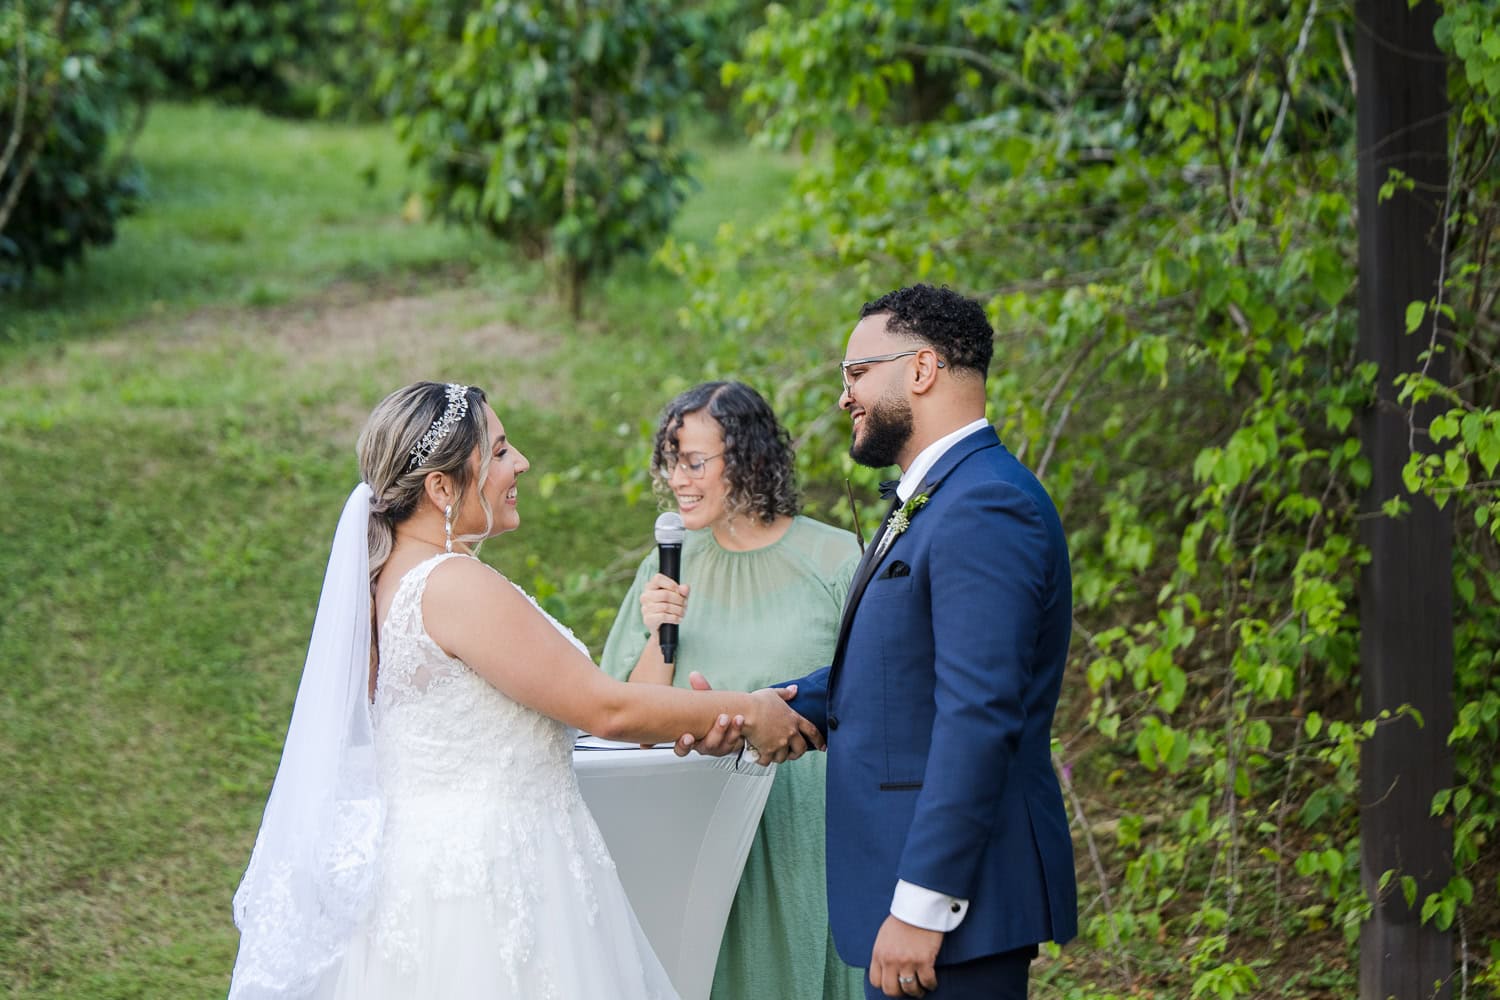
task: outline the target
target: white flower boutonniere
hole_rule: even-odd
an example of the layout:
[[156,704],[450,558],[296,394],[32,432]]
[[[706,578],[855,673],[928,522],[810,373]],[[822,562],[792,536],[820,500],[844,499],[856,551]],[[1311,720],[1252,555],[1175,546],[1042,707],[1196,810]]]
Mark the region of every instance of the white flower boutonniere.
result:
[[902,507],[891,516],[888,527],[889,535],[891,540],[903,533],[909,527],[911,519],[915,516],[916,512],[926,505],[930,498],[930,492],[923,492],[913,496],[904,503]]

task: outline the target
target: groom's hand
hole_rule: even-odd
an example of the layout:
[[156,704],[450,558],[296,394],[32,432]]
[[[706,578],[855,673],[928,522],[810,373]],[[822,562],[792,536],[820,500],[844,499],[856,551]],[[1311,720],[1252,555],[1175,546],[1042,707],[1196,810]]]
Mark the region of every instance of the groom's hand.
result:
[[944,937],[943,932],[924,929],[905,922],[892,915],[886,918],[877,935],[869,967],[869,982],[889,997],[920,997],[937,988],[935,961]]
[[764,688],[751,694],[762,707],[747,717],[745,725],[746,737],[757,755],[757,763],[762,766],[797,759],[811,748],[824,749],[822,735],[814,725],[786,704],[796,695],[796,685],[780,689]]
[[[797,688],[793,685],[780,689],[764,689],[754,694],[767,704],[757,726],[765,747],[750,747],[757,755],[757,762],[762,765],[796,759],[811,748],[823,749],[822,734],[808,721],[784,705],[795,697]],[[721,715],[717,723],[702,737],[684,733],[675,743],[674,752],[681,757],[692,751],[708,756],[724,756],[738,751],[746,744],[744,730],[747,720],[743,715],[727,716]],[[700,691],[712,690],[711,685],[700,673],[693,671],[689,677],[690,688]]]

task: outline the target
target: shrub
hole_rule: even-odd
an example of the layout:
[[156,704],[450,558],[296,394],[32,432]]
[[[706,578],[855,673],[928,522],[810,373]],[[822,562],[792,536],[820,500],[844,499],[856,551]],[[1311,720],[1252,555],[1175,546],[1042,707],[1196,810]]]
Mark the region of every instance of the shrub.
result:
[[356,64],[350,43],[358,27],[357,10],[352,0],[281,0],[269,3],[252,0],[149,0],[155,12],[154,26],[142,53],[159,71],[166,91],[175,95],[206,96],[282,114],[308,115],[346,101]]
[[367,0],[366,12],[393,52],[379,86],[413,163],[426,169],[425,198],[443,218],[482,227],[533,256],[551,257],[576,315],[584,285],[626,254],[653,250],[676,214],[688,187],[687,160],[677,141],[679,111],[690,96],[690,68],[683,54],[693,43],[683,19],[666,0],[582,0],[561,6],[548,2],[497,2],[470,13],[450,0],[415,0],[395,9],[380,0]]
[[119,5],[57,5],[50,11],[26,1],[0,16],[0,50],[8,54],[0,63],[0,290],[18,287],[41,268],[59,271],[81,258],[87,247],[111,243],[117,220],[134,208],[141,190],[141,177],[119,137],[129,116],[138,110],[140,75],[129,68],[129,36],[118,20]]

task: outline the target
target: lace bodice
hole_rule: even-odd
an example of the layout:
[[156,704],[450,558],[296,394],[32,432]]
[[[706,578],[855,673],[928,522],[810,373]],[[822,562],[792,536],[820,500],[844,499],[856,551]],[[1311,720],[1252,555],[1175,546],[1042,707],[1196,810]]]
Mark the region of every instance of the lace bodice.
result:
[[[421,604],[429,575],[447,559],[470,557],[455,553],[436,556],[411,569],[401,581],[379,634],[380,661],[373,712],[381,786],[389,800],[447,792],[503,798],[555,795],[561,785],[574,786],[570,753],[575,733],[570,728],[508,698],[457,659],[446,654],[424,629]],[[587,656],[587,649],[560,623],[546,617]]]

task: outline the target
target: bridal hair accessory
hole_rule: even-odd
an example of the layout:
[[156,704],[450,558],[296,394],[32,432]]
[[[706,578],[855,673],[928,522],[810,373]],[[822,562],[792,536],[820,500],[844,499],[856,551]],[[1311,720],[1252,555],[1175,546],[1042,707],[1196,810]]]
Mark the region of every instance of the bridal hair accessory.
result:
[[233,913],[241,938],[228,997],[232,1000],[281,1000],[312,995],[321,977],[342,955],[350,937],[365,916],[373,896],[385,809],[377,776],[369,700],[372,607],[367,540],[373,493],[363,482],[349,495],[335,534],[306,659],[280,764],[245,875],[234,897]]
[[442,415],[432,425],[411,451],[407,468],[408,472],[420,467],[429,459],[433,452],[451,431],[453,427],[467,415],[469,410],[468,386],[448,382],[446,389],[446,404]]
[[453,552],[453,509],[451,504],[445,506],[444,510],[445,524],[445,550],[448,554]]

